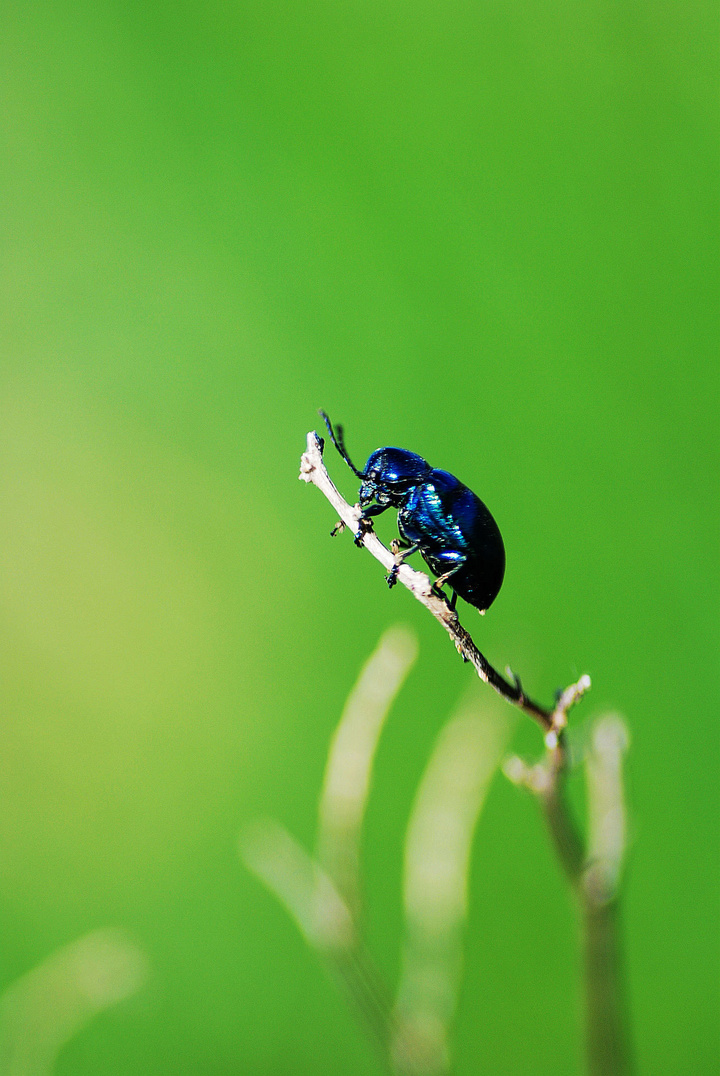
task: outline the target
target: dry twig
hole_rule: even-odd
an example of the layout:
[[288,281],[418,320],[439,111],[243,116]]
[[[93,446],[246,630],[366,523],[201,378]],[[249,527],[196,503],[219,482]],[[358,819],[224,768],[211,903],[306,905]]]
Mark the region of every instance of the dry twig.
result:
[[[535,702],[525,694],[518,677],[508,669],[512,682],[504,678],[481,653],[468,632],[461,625],[456,611],[452,610],[444,599],[434,594],[429,577],[404,563],[399,567],[397,578],[432,614],[442,625],[450,636],[463,659],[472,663],[479,677],[509,702],[533,717],[547,735],[549,748],[557,752],[559,757],[564,755],[563,731],[567,723],[567,712],[590,686],[590,678],[586,675],[562,693],[552,710]],[[339,514],[342,527],[348,527],[357,537],[359,532],[359,507],[349,505],[339,492],[330,478],[323,460],[324,441],[314,430],[307,434],[307,448],[301,459],[299,480],[314,484],[326,497]],[[361,540],[366,549],[390,572],[396,563],[394,554],[385,547],[374,532],[363,528]]]

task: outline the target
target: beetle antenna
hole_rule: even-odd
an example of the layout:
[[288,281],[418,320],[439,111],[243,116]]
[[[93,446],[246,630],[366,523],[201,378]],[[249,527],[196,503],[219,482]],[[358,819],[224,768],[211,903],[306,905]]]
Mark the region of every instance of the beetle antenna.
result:
[[356,476],[361,479],[365,479],[365,473],[356,468],[349,457],[345,446],[343,426],[338,423],[334,429],[327,413],[322,410],[318,410],[320,415],[324,421],[333,444],[341,456],[351,469]]

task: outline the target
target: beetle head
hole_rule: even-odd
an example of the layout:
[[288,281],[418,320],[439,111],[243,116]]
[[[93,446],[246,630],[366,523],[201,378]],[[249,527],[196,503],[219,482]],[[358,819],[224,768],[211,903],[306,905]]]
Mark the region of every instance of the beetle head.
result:
[[430,465],[420,456],[407,450],[390,447],[379,449],[371,454],[363,471],[358,470],[352,462],[345,447],[343,427],[338,423],[334,428],[326,412],[320,412],[331,439],[337,450],[353,472],[361,481],[359,500],[361,506],[366,507],[374,500],[381,505],[401,506],[411,488],[424,480],[431,470]]
[[359,495],[360,504],[364,506],[374,499],[380,504],[398,506],[403,503],[410,489],[425,479],[431,469],[428,463],[420,456],[407,450],[389,447],[373,451],[367,462]]

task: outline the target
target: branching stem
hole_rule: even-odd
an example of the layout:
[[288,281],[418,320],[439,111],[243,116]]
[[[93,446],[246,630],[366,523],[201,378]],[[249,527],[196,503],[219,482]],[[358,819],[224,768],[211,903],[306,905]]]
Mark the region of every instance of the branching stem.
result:
[[360,508],[347,503],[330,479],[323,460],[324,441],[312,430],[307,436],[307,448],[301,459],[300,479],[318,487],[341,517],[332,534],[348,527],[369,552],[431,612],[449,634],[462,658],[472,663],[479,677],[510,703],[531,716],[544,731],[545,753],[543,760],[532,767],[516,757],[507,760],[504,771],[511,780],[530,789],[541,804],[556,853],[574,892],[581,912],[585,971],[586,1013],[586,1039],[588,1076],[629,1076],[631,1065],[624,1004],[618,923],[618,883],[625,845],[624,819],[620,759],[625,743],[621,726],[602,724],[588,773],[590,808],[590,831],[586,840],[576,825],[565,798],[565,779],[569,765],[565,733],[568,711],[591,686],[587,674],[561,692],[552,710],[535,702],[524,691],[518,677],[508,668],[506,680],[489,662],[460,623],[457,613],[437,592],[428,576],[411,568],[382,544],[366,520],[360,526]]

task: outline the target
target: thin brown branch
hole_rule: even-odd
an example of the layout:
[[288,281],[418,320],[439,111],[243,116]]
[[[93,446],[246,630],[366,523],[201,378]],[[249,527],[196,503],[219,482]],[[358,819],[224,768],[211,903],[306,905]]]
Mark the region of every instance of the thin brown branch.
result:
[[[567,722],[567,711],[590,686],[590,677],[584,676],[564,691],[553,709],[546,708],[532,700],[524,691],[517,676],[511,673],[512,683],[502,676],[479,650],[467,630],[461,625],[456,611],[452,610],[444,599],[434,592],[429,577],[404,563],[399,568],[397,578],[432,614],[449,634],[461,656],[473,665],[479,677],[506,700],[531,716],[549,737],[552,748],[562,751],[562,732]],[[301,459],[299,480],[314,484],[326,497],[338,513],[343,527],[348,527],[357,538],[359,534],[359,508],[348,504],[339,492],[330,478],[323,460],[324,441],[314,430],[307,434],[307,448]],[[382,544],[374,531],[363,529],[360,539],[367,550],[390,572],[396,563],[394,554]]]
[[560,755],[549,750],[546,768],[548,775],[547,786],[539,794],[547,825],[559,860],[572,886],[576,889],[580,883],[586,857],[583,836],[574,818],[567,800],[565,782],[568,766],[567,754]]

